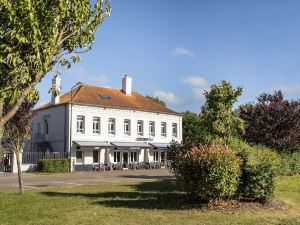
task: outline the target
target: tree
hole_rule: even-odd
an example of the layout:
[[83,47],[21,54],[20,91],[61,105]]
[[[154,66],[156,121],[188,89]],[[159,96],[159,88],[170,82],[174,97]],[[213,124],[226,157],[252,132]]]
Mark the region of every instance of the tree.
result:
[[220,85],[212,85],[209,92],[205,90],[204,94],[206,101],[202,108],[201,118],[202,122],[202,129],[204,130],[205,134],[214,138],[219,138],[227,142],[230,137],[236,136],[243,131],[243,122],[233,110],[233,105],[237,102],[237,98],[242,95],[242,88],[238,86],[235,90],[230,83],[226,81],[222,81]]
[[[15,0],[0,0],[0,139],[2,138],[4,126],[15,114],[25,98],[29,100],[35,100],[38,95],[34,88],[49,71],[57,71],[63,67],[70,68],[72,62],[78,62],[80,59],[79,54],[90,50],[95,39],[95,33],[99,26],[110,14],[111,8],[108,0],[97,0],[93,8],[88,0],[29,0],[25,1]],[[11,105],[10,109],[4,112],[4,105]]]
[[146,97],[152,101],[161,105],[165,107],[166,107],[166,103],[162,100],[161,101],[158,97],[146,96]]
[[241,106],[238,111],[240,116],[245,122],[245,132],[244,137],[248,142],[256,144],[263,144],[278,151],[293,150],[300,147],[300,100],[290,100],[292,101],[285,100],[281,91],[277,91],[273,94],[262,93],[257,99],[259,101],[255,104],[248,104]]
[[199,138],[200,140],[202,135],[201,119],[198,114],[189,111],[187,111],[183,113],[182,120],[183,141],[183,143],[192,142],[198,142]]
[[[23,186],[21,166],[20,157],[24,143],[30,138],[31,123],[32,115],[32,110],[36,102],[29,101],[28,99],[25,99],[19,108],[16,113],[5,125],[4,137],[10,146],[12,151],[15,153],[17,162],[18,173],[19,189],[19,193],[23,195]],[[12,106],[6,104],[3,111],[9,111]]]

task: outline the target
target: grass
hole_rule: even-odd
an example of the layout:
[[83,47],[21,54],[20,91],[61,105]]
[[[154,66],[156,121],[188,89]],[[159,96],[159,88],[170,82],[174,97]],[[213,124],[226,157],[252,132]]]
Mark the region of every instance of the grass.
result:
[[108,184],[76,187],[34,190],[26,191],[22,197],[13,192],[0,193],[0,225],[11,224],[65,224],[110,224],[114,225],[121,224],[143,224],[147,225],[152,224],[158,225],[163,224],[241,224],[300,224],[300,176],[292,177],[279,177],[275,195],[276,201],[284,201],[284,209],[274,209],[270,208],[256,211],[249,211],[217,212],[206,210],[186,210],[178,207],[188,203],[185,197],[182,193],[175,191],[173,181],[168,180],[152,182],[121,184]]

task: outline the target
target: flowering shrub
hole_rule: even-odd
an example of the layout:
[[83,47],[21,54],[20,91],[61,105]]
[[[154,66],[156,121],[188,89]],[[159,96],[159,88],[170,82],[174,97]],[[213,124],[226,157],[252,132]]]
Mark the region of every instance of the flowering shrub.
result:
[[174,159],[173,166],[172,168],[180,187],[189,194],[196,196],[203,200],[208,202],[215,201],[233,196],[236,192],[239,183],[240,167],[240,159],[229,149],[215,145],[211,146],[205,145],[201,145],[198,147],[193,147],[189,150],[178,153]]

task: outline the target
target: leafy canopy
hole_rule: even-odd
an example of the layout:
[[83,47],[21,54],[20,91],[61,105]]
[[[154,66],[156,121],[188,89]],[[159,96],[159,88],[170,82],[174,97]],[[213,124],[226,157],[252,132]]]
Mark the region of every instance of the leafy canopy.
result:
[[277,151],[292,150],[299,148],[300,144],[300,100],[285,100],[281,91],[278,91],[273,94],[269,94],[263,93],[257,98],[258,102],[254,104],[247,104],[240,106],[239,111],[240,116],[245,122],[245,132],[244,137],[248,142],[256,144],[262,144],[277,150]]
[[80,59],[79,54],[86,51],[90,50],[95,38],[95,33],[99,26],[110,14],[111,8],[108,0],[97,0],[93,7],[89,0],[28,0],[24,1],[16,0],[0,0],[0,103],[7,102],[15,105],[7,118],[3,119],[4,123],[13,116],[25,97],[31,100],[37,98],[37,93],[33,87],[50,71],[54,70],[58,71],[63,67],[69,68],[72,62],[78,62]]
[[243,121],[234,113],[233,109],[233,105],[237,102],[237,98],[242,95],[242,88],[238,86],[235,90],[230,83],[226,81],[222,81],[220,85],[212,85],[210,91],[205,91],[204,94],[206,101],[202,108],[202,113],[201,117],[202,121],[202,127],[205,131],[206,135],[211,136],[214,138],[220,138],[226,140],[232,136],[236,136],[243,131]]
[[163,106],[166,107],[166,103],[162,100],[157,97],[147,96],[145,97],[149,99],[150,99],[150,100]]

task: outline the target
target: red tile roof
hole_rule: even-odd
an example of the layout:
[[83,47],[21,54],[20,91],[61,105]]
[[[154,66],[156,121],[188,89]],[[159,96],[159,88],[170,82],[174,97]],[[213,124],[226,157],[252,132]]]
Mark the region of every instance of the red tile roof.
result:
[[[89,85],[84,84],[72,91],[72,102],[75,103],[87,105],[91,105],[111,108],[115,108],[136,110],[154,112],[164,113],[171,114],[180,114],[159,104],[152,101],[144,96],[143,96],[136,92],[134,92],[129,96],[120,90],[113,89],[109,88],[97,87]],[[60,101],[58,105],[69,103],[71,99],[71,92],[69,92],[60,97]],[[53,106],[47,103],[36,110],[41,110]],[[110,97],[110,99],[103,99],[100,95],[104,96],[105,95]]]

